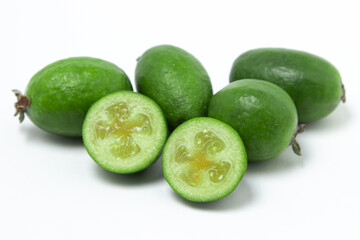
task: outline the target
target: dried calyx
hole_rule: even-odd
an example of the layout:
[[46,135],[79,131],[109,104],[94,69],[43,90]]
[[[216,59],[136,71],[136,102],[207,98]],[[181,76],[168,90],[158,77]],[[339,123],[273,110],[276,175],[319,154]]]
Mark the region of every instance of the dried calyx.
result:
[[15,107],[16,111],[14,116],[15,116],[19,115],[19,119],[20,123],[24,120],[25,114],[25,113],[27,109],[30,104],[30,98],[29,98],[21,93],[19,90],[12,90],[17,98],[17,102],[15,103]]

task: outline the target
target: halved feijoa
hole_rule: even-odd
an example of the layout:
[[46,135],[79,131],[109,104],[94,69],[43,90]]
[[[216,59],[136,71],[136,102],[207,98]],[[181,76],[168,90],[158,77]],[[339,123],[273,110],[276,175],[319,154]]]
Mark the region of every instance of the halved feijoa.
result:
[[89,154],[95,162],[105,169],[118,173],[133,173],[144,169],[153,163],[160,153],[167,137],[168,132],[165,118],[159,106],[151,99],[138,93],[127,91],[120,91],[104,97],[97,101],[89,110],[85,118],[82,131],[84,144]]
[[174,191],[186,199],[197,202],[206,202],[220,199],[231,193],[236,187],[245,173],[247,166],[247,159],[244,145],[238,133],[231,127],[225,123],[212,118],[201,117],[188,120],[173,131],[165,145],[162,157],[163,165],[163,171],[165,178]]

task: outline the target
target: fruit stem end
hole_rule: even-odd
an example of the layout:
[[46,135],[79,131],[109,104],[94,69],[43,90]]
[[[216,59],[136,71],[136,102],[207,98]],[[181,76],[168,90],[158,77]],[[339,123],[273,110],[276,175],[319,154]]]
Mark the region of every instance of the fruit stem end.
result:
[[17,98],[17,102],[15,103],[15,107],[16,111],[14,115],[15,116],[19,115],[19,120],[20,124],[24,119],[25,117],[25,113],[27,109],[30,104],[30,98],[29,98],[21,93],[19,90],[12,90]]
[[299,144],[296,140],[297,135],[300,133],[304,132],[305,126],[307,125],[303,124],[300,124],[297,128],[297,129],[293,136],[291,143],[292,148],[295,154],[298,154],[296,155],[301,156],[301,148]]
[[341,99],[344,104],[346,101],[346,94],[344,93],[346,93],[344,85],[342,83],[342,91],[343,93]]

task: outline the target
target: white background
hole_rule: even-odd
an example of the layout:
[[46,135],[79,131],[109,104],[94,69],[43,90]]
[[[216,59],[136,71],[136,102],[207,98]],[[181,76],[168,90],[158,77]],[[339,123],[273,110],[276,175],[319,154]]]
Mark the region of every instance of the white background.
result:
[[[1,1],[0,13],[1,21],[1,86],[0,90],[1,104],[0,144],[1,148],[0,183],[0,239],[248,239],[360,239],[360,169],[359,146],[360,63],[359,10],[355,1],[186,1],[122,1],[64,0],[60,1],[38,0]],[[223,200],[202,204],[188,202],[175,194],[161,175],[161,160],[144,172],[129,176],[110,173],[97,166],[87,154],[80,140],[57,137],[39,130],[27,118],[21,126],[13,115],[15,98],[11,92],[14,87],[23,91],[32,75],[48,64],[56,60],[73,56],[91,56],[105,59],[119,65],[129,76],[133,83],[136,58],[149,48],[164,43],[179,46],[196,56],[203,64],[212,78],[214,93],[227,85],[231,64],[238,55],[247,50],[260,47],[283,47],[303,50],[322,56],[334,64],[341,72],[347,91],[347,104],[341,104],[328,118],[307,125],[306,132],[297,137],[303,149],[303,157],[296,157],[289,148],[278,158],[258,164],[250,164],[246,174],[236,190]]]

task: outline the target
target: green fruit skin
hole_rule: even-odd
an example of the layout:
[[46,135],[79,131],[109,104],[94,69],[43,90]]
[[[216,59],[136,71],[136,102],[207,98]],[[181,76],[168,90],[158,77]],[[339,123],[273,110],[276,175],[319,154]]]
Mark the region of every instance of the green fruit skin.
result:
[[287,49],[275,48],[264,48],[262,49],[256,49],[246,52],[238,57],[233,64],[230,75],[230,82],[238,80],[251,78],[269,81],[283,88],[292,98],[296,105],[300,122],[308,122],[320,119],[328,115],[337,107],[343,96],[342,83],[340,75],[336,68],[329,62],[317,56],[305,52]]
[[90,106],[101,97],[113,92],[121,90],[132,90],[131,84],[127,76],[124,71],[112,63],[99,59],[87,57],[73,57],[55,62],[47,66],[35,74],[30,81],[26,90],[26,96],[31,99],[30,105],[26,111],[27,115],[35,125],[44,130],[51,133],[63,136],[77,137],[81,136],[83,120]]
[[168,126],[172,130],[183,122],[192,118],[206,116],[207,107],[212,95],[212,88],[209,76],[200,62],[193,56],[189,53],[177,47],[166,45],[161,45],[147,50],[138,60],[135,73],[135,79],[137,91],[149,97],[158,103],[162,109],[168,122]]
[[271,83],[260,80],[245,79],[247,80],[237,81],[230,84],[214,95],[211,100],[208,111],[208,116],[222,121],[230,125],[238,132],[244,143],[249,161],[259,161],[271,159],[277,156],[284,151],[291,141],[293,135],[297,127],[297,114],[295,105],[289,95],[281,88]]

